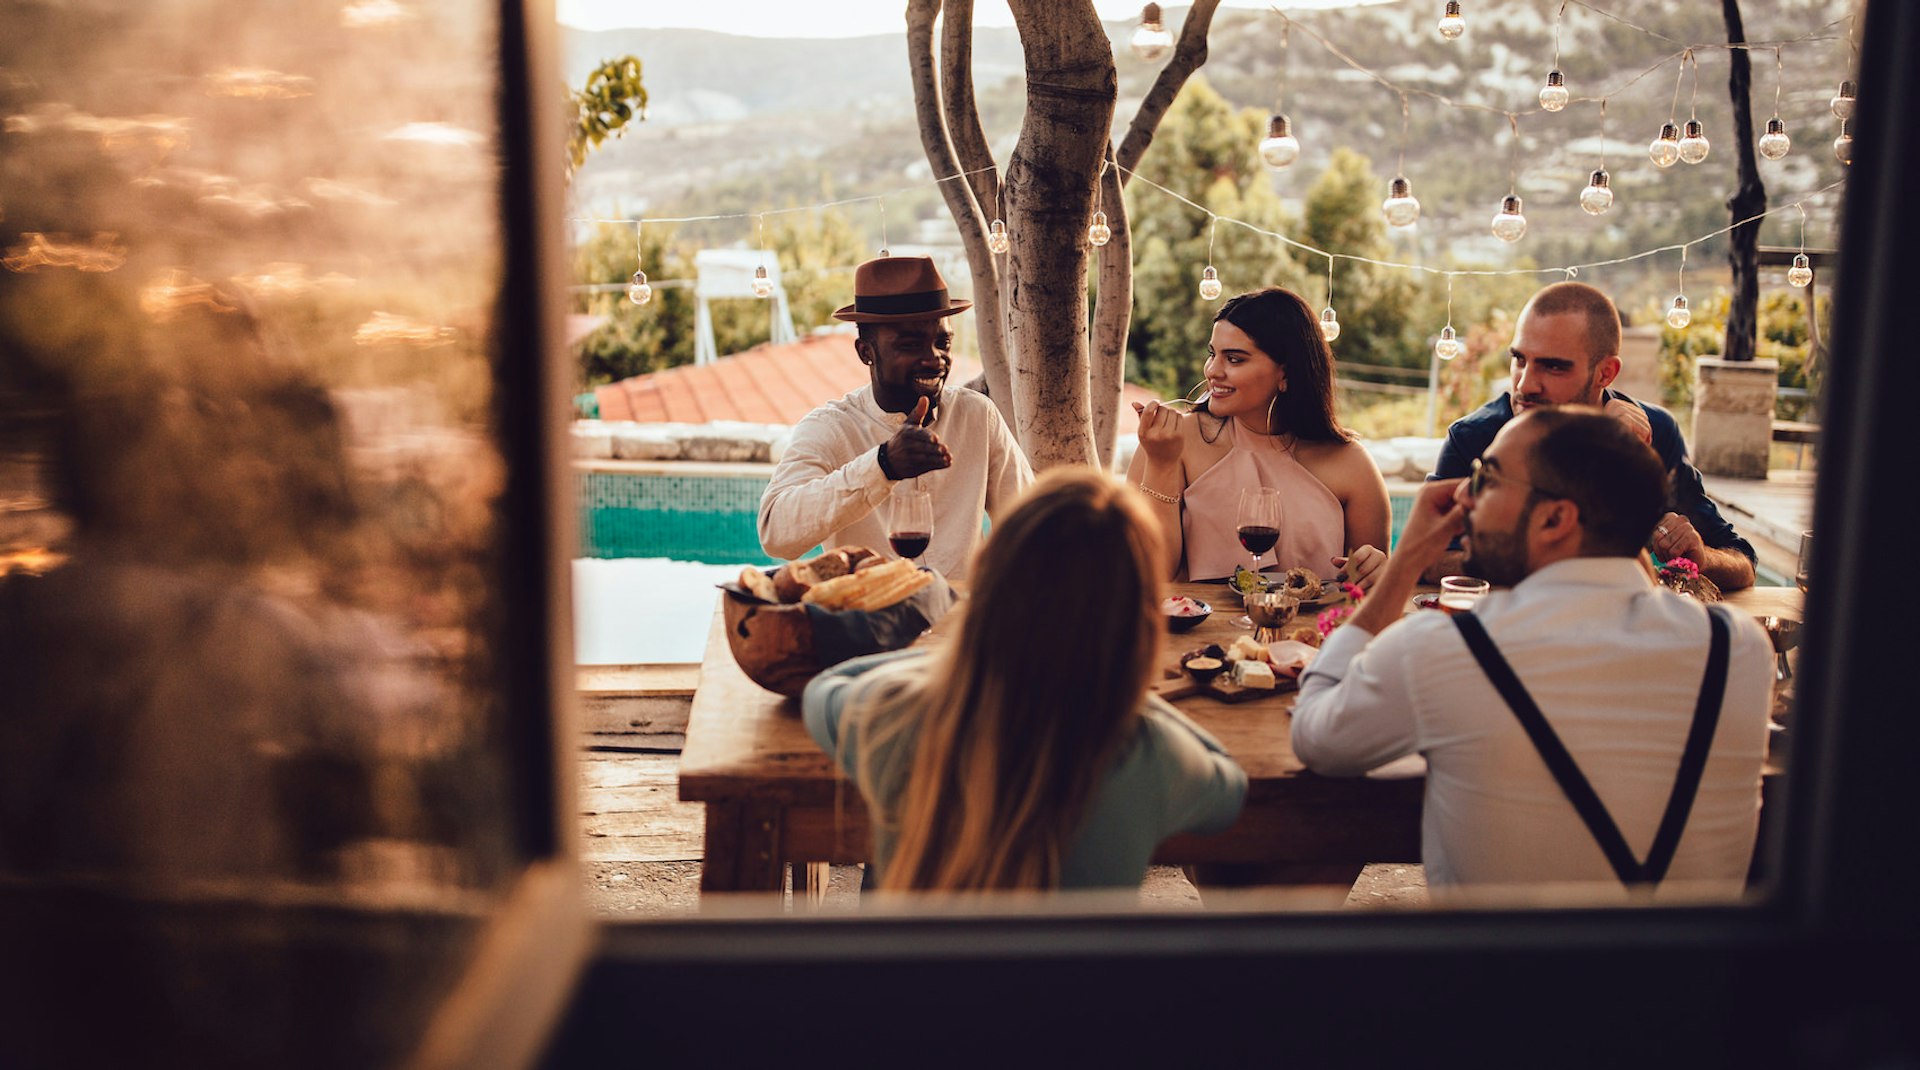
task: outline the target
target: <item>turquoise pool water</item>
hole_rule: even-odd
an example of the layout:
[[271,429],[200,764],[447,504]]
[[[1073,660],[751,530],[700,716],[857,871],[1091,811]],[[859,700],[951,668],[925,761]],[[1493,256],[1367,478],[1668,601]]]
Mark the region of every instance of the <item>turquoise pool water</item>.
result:
[[[757,510],[769,477],[749,472],[738,475],[676,475],[597,471],[577,472],[581,558],[655,558],[717,564],[775,564],[760,548],[756,526]],[[1396,541],[1414,501],[1410,493],[1390,493],[1392,538]],[[1758,585],[1785,586],[1790,579],[1763,566],[1758,571]]]

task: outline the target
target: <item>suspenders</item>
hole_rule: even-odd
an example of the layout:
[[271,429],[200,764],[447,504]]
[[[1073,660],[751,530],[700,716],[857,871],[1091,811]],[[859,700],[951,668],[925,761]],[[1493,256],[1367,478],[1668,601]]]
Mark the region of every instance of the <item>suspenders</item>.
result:
[[1724,607],[1709,606],[1710,642],[1707,662],[1692,721],[1671,796],[1645,862],[1636,860],[1624,837],[1580,769],[1478,620],[1470,613],[1456,614],[1452,619],[1479,664],[1514,713],[1561,788],[1595,838],[1619,879],[1627,885],[1658,883],[1664,877],[1673,858],[1697,791],[1720,713],[1727,674],[1730,632]]

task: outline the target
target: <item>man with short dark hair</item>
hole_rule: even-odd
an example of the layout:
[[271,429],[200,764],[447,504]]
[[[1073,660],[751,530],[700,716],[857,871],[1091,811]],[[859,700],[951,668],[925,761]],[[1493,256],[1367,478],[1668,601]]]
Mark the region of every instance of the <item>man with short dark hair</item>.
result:
[[1032,484],[1032,469],[993,403],[974,391],[947,387],[952,334],[946,320],[972,306],[968,300],[949,299],[944,280],[929,257],[880,257],[857,266],[854,303],[835,311],[836,318],[858,324],[857,353],[870,370],[870,384],[810,412],[796,428],[761,501],[757,531],[770,556],[795,559],[817,545],[859,545],[883,552],[889,549],[887,503],[895,484],[910,479],[931,493],[933,511],[931,541],[919,560],[953,579],[964,578],[981,535],[983,515],[993,515]]
[[[1577,282],[1560,282],[1538,291],[1522,310],[1510,349],[1511,383],[1509,391],[1452,424],[1430,480],[1461,479],[1507,421],[1527,410],[1562,404],[1598,405],[1630,425],[1657,454],[1669,475],[1670,495],[1665,514],[1656,525],[1647,547],[1664,559],[1688,557],[1723,590],[1736,590],[1753,584],[1755,551],[1722,516],[1705,492],[1699,471],[1687,461],[1687,446],[1671,414],[1657,405],[1633,399],[1610,387],[1620,370],[1620,320],[1613,302],[1596,288]],[[1462,570],[1460,555],[1456,551],[1438,560],[1427,579]]]
[[[1658,883],[1663,877],[1738,892],[1754,848],[1773,674],[1770,642],[1753,619],[1661,589],[1635,559],[1665,505],[1665,476],[1658,459],[1625,425],[1589,406],[1530,409],[1504,427],[1465,479],[1425,485],[1376,588],[1303,673],[1291,729],[1294,751],[1314,773],[1353,776],[1413,752],[1427,758],[1422,857],[1433,886],[1549,882]],[[1422,612],[1400,619],[1420,573],[1462,534],[1469,570],[1509,589],[1490,592],[1471,613]]]

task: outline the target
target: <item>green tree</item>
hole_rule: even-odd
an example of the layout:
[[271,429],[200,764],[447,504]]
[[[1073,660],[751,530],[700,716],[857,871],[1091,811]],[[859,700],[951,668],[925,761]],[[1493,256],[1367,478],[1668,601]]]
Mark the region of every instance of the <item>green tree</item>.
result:
[[[1354,363],[1424,367],[1428,360],[1423,338],[1426,328],[1409,320],[1410,306],[1419,287],[1405,271],[1341,258],[1333,264],[1332,304],[1343,328],[1334,345],[1336,358]],[[1305,205],[1304,242],[1320,249],[1378,260],[1389,259],[1390,248],[1379,201],[1386,184],[1374,173],[1367,158],[1343,146],[1334,151],[1328,167],[1310,187]],[[1309,300],[1317,296],[1326,307],[1325,275]],[[1307,267],[1325,271],[1325,261]]]
[[[1201,378],[1212,320],[1220,302],[1200,299],[1197,288],[1201,270],[1208,262],[1210,230],[1212,258],[1227,295],[1273,285],[1300,286],[1301,272],[1280,240],[1230,224],[1214,231],[1206,215],[1152,188],[1129,187],[1126,197],[1134,250],[1132,325],[1128,337],[1128,378],[1170,396],[1182,395]],[[1199,75],[1194,75],[1170,107],[1137,174],[1191,198],[1209,210],[1275,233],[1284,233],[1290,222],[1272,189],[1269,174],[1256,153],[1267,116],[1250,108],[1237,112]]]
[[637,118],[644,120],[648,96],[642,81],[641,60],[629,55],[605,61],[589,75],[583,89],[568,89],[568,105],[571,110],[568,150],[568,173],[569,177],[607,138],[622,136],[629,123]]

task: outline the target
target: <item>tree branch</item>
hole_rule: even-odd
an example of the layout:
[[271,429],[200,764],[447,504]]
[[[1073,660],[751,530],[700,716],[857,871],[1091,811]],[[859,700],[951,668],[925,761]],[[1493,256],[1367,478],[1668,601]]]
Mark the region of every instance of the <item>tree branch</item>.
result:
[[[967,255],[973,287],[974,318],[989,395],[1011,427],[1015,417],[1014,381],[1009,367],[1002,313],[1003,299],[994,256],[986,244],[986,225],[972,191],[964,180],[939,181],[938,186],[959,231]],[[940,81],[935,68],[932,43],[934,21],[940,10],[940,0],[909,0],[907,11],[907,38],[916,116],[924,150],[936,179],[951,180],[962,173],[944,121]]]
[[968,182],[982,212],[992,219],[999,214],[999,175],[980,120],[971,73],[972,16],[973,0],[944,0],[941,39],[941,70],[943,78],[946,123],[962,169],[969,173]]
[[1174,53],[1160,72],[1133,119],[1116,155],[1116,161],[1122,170],[1119,177],[1120,184],[1124,185],[1150,145],[1160,122],[1190,75],[1207,61],[1208,53],[1208,32],[1219,0],[1195,0],[1184,20]]
[[1089,373],[1090,399],[1095,453],[1102,468],[1112,466],[1124,375],[1126,343],[1130,327],[1132,288],[1132,266],[1130,229],[1119,172],[1113,167],[1110,153],[1105,174],[1100,178],[1100,203],[1108,215],[1113,238],[1097,252],[1097,281]]

